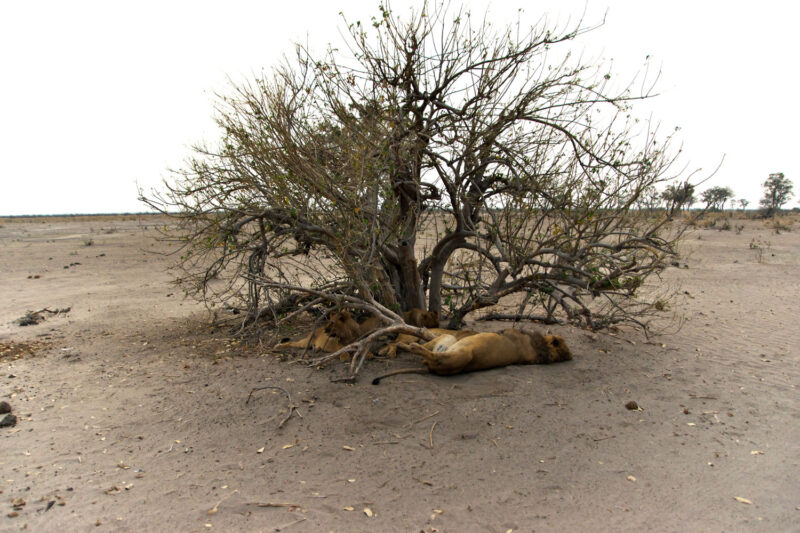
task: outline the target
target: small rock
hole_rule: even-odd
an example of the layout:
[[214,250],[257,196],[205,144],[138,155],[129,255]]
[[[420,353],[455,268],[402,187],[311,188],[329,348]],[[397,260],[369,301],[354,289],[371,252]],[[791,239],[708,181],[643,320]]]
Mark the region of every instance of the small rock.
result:
[[17,421],[17,417],[12,414],[6,414],[0,421],[0,428],[5,427],[12,427],[16,425]]
[[4,401],[0,401],[0,414],[11,413],[12,409],[10,404],[8,402]]
[[630,401],[625,404],[626,409],[631,410],[639,410],[641,409],[635,401]]

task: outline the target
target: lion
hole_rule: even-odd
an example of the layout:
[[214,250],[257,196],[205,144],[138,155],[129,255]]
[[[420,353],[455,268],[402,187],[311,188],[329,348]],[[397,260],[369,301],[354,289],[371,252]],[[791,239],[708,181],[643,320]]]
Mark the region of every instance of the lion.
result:
[[362,337],[368,334],[373,332],[381,323],[380,319],[374,316],[367,316],[363,321],[358,323],[359,331],[358,337]]
[[439,328],[439,315],[438,311],[426,311],[423,309],[417,308],[413,308],[403,313],[403,318],[407,324],[419,327],[432,328]]
[[274,349],[297,348],[308,348],[315,352],[334,352],[353,342],[362,335],[362,327],[353,318],[349,311],[343,310],[332,315],[325,326],[316,328],[313,332],[298,340],[292,341],[285,339],[280,343],[274,346]]
[[[439,315],[438,311],[429,311],[419,308],[413,308],[408,311],[402,313],[405,322],[410,325],[425,328],[429,328],[436,336],[452,333],[457,333],[453,330],[449,330],[439,329]],[[418,337],[406,334],[400,334],[395,340],[386,344],[379,352],[381,355],[388,356],[392,358],[396,356],[396,347],[398,343],[407,343],[417,341]]]
[[[417,342],[420,338],[410,334],[402,334],[402,333],[397,336],[395,340],[386,344],[379,352],[381,355],[395,358],[398,346]],[[429,331],[437,337],[448,335],[454,337],[458,340],[476,334],[477,332],[469,330],[455,330],[439,328],[430,328]]]
[[572,355],[563,338],[557,335],[547,335],[515,329],[507,329],[499,333],[478,333],[459,339],[452,335],[442,335],[424,344],[400,344],[398,347],[423,357],[426,368],[398,370],[375,378],[372,384],[377,385],[384,377],[404,373],[431,373],[439,375],[450,375],[501,367],[513,364],[547,364],[571,360]]

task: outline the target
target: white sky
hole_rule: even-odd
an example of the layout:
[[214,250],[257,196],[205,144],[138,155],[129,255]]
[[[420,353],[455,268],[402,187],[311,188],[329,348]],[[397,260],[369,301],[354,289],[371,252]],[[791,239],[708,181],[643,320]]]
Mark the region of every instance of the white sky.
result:
[[[136,183],[147,189],[158,186],[169,168],[180,168],[193,142],[218,138],[212,119],[213,93],[227,90],[229,76],[236,80],[269,67],[293,51],[292,41],[307,41],[319,52],[329,43],[339,43],[340,10],[353,22],[376,16],[378,0],[351,0],[275,2],[250,0],[188,1],[26,1],[0,2],[0,215],[144,211],[137,199]],[[615,75],[626,78],[635,75],[649,54],[652,67],[662,70],[658,98],[641,107],[641,114],[662,121],[664,133],[680,125],[686,165],[709,172],[726,156],[721,170],[701,188],[726,184],[755,207],[761,194],[761,184],[771,172],[783,172],[800,187],[800,164],[794,152],[798,150],[800,114],[797,98],[800,4],[781,0],[744,1],[548,0],[465,0],[476,16],[489,7],[490,20],[498,26],[515,20],[517,7],[524,6],[523,19],[533,25],[544,12],[552,22],[576,21],[585,10],[587,24],[599,22],[607,11],[606,24],[573,44],[586,57],[613,58]],[[418,2],[394,0],[393,11],[402,14]]]

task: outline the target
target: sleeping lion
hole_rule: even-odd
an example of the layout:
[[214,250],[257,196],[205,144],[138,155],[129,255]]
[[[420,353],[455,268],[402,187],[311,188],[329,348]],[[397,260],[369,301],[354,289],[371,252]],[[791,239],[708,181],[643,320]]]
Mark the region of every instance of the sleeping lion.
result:
[[351,343],[361,336],[362,327],[352,317],[349,311],[345,310],[332,314],[326,325],[317,328],[311,333],[300,339],[293,341],[286,339],[274,346],[274,349],[296,348],[309,349],[313,352],[334,352]]
[[377,385],[384,377],[397,374],[428,372],[440,375],[448,375],[483,370],[515,364],[547,364],[571,360],[572,356],[563,338],[557,335],[547,335],[515,329],[507,329],[499,333],[478,333],[459,339],[452,335],[442,335],[424,344],[399,344],[398,347],[421,356],[426,366],[424,369],[405,369],[392,372],[374,379],[372,383]]

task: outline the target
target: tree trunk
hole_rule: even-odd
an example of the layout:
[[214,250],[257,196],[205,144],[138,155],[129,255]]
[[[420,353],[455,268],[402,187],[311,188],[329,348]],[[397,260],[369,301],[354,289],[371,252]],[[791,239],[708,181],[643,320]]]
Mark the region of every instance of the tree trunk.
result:
[[408,310],[414,308],[425,308],[425,303],[421,277],[419,273],[417,262],[414,253],[413,244],[405,240],[397,250],[399,259],[398,265],[400,285],[400,302],[404,310]]
[[428,311],[437,311],[442,315],[441,306],[442,302],[441,298],[442,280],[446,263],[452,253],[465,242],[465,233],[458,231],[450,234],[440,241],[431,253],[429,266],[427,265],[429,280],[429,298]]

